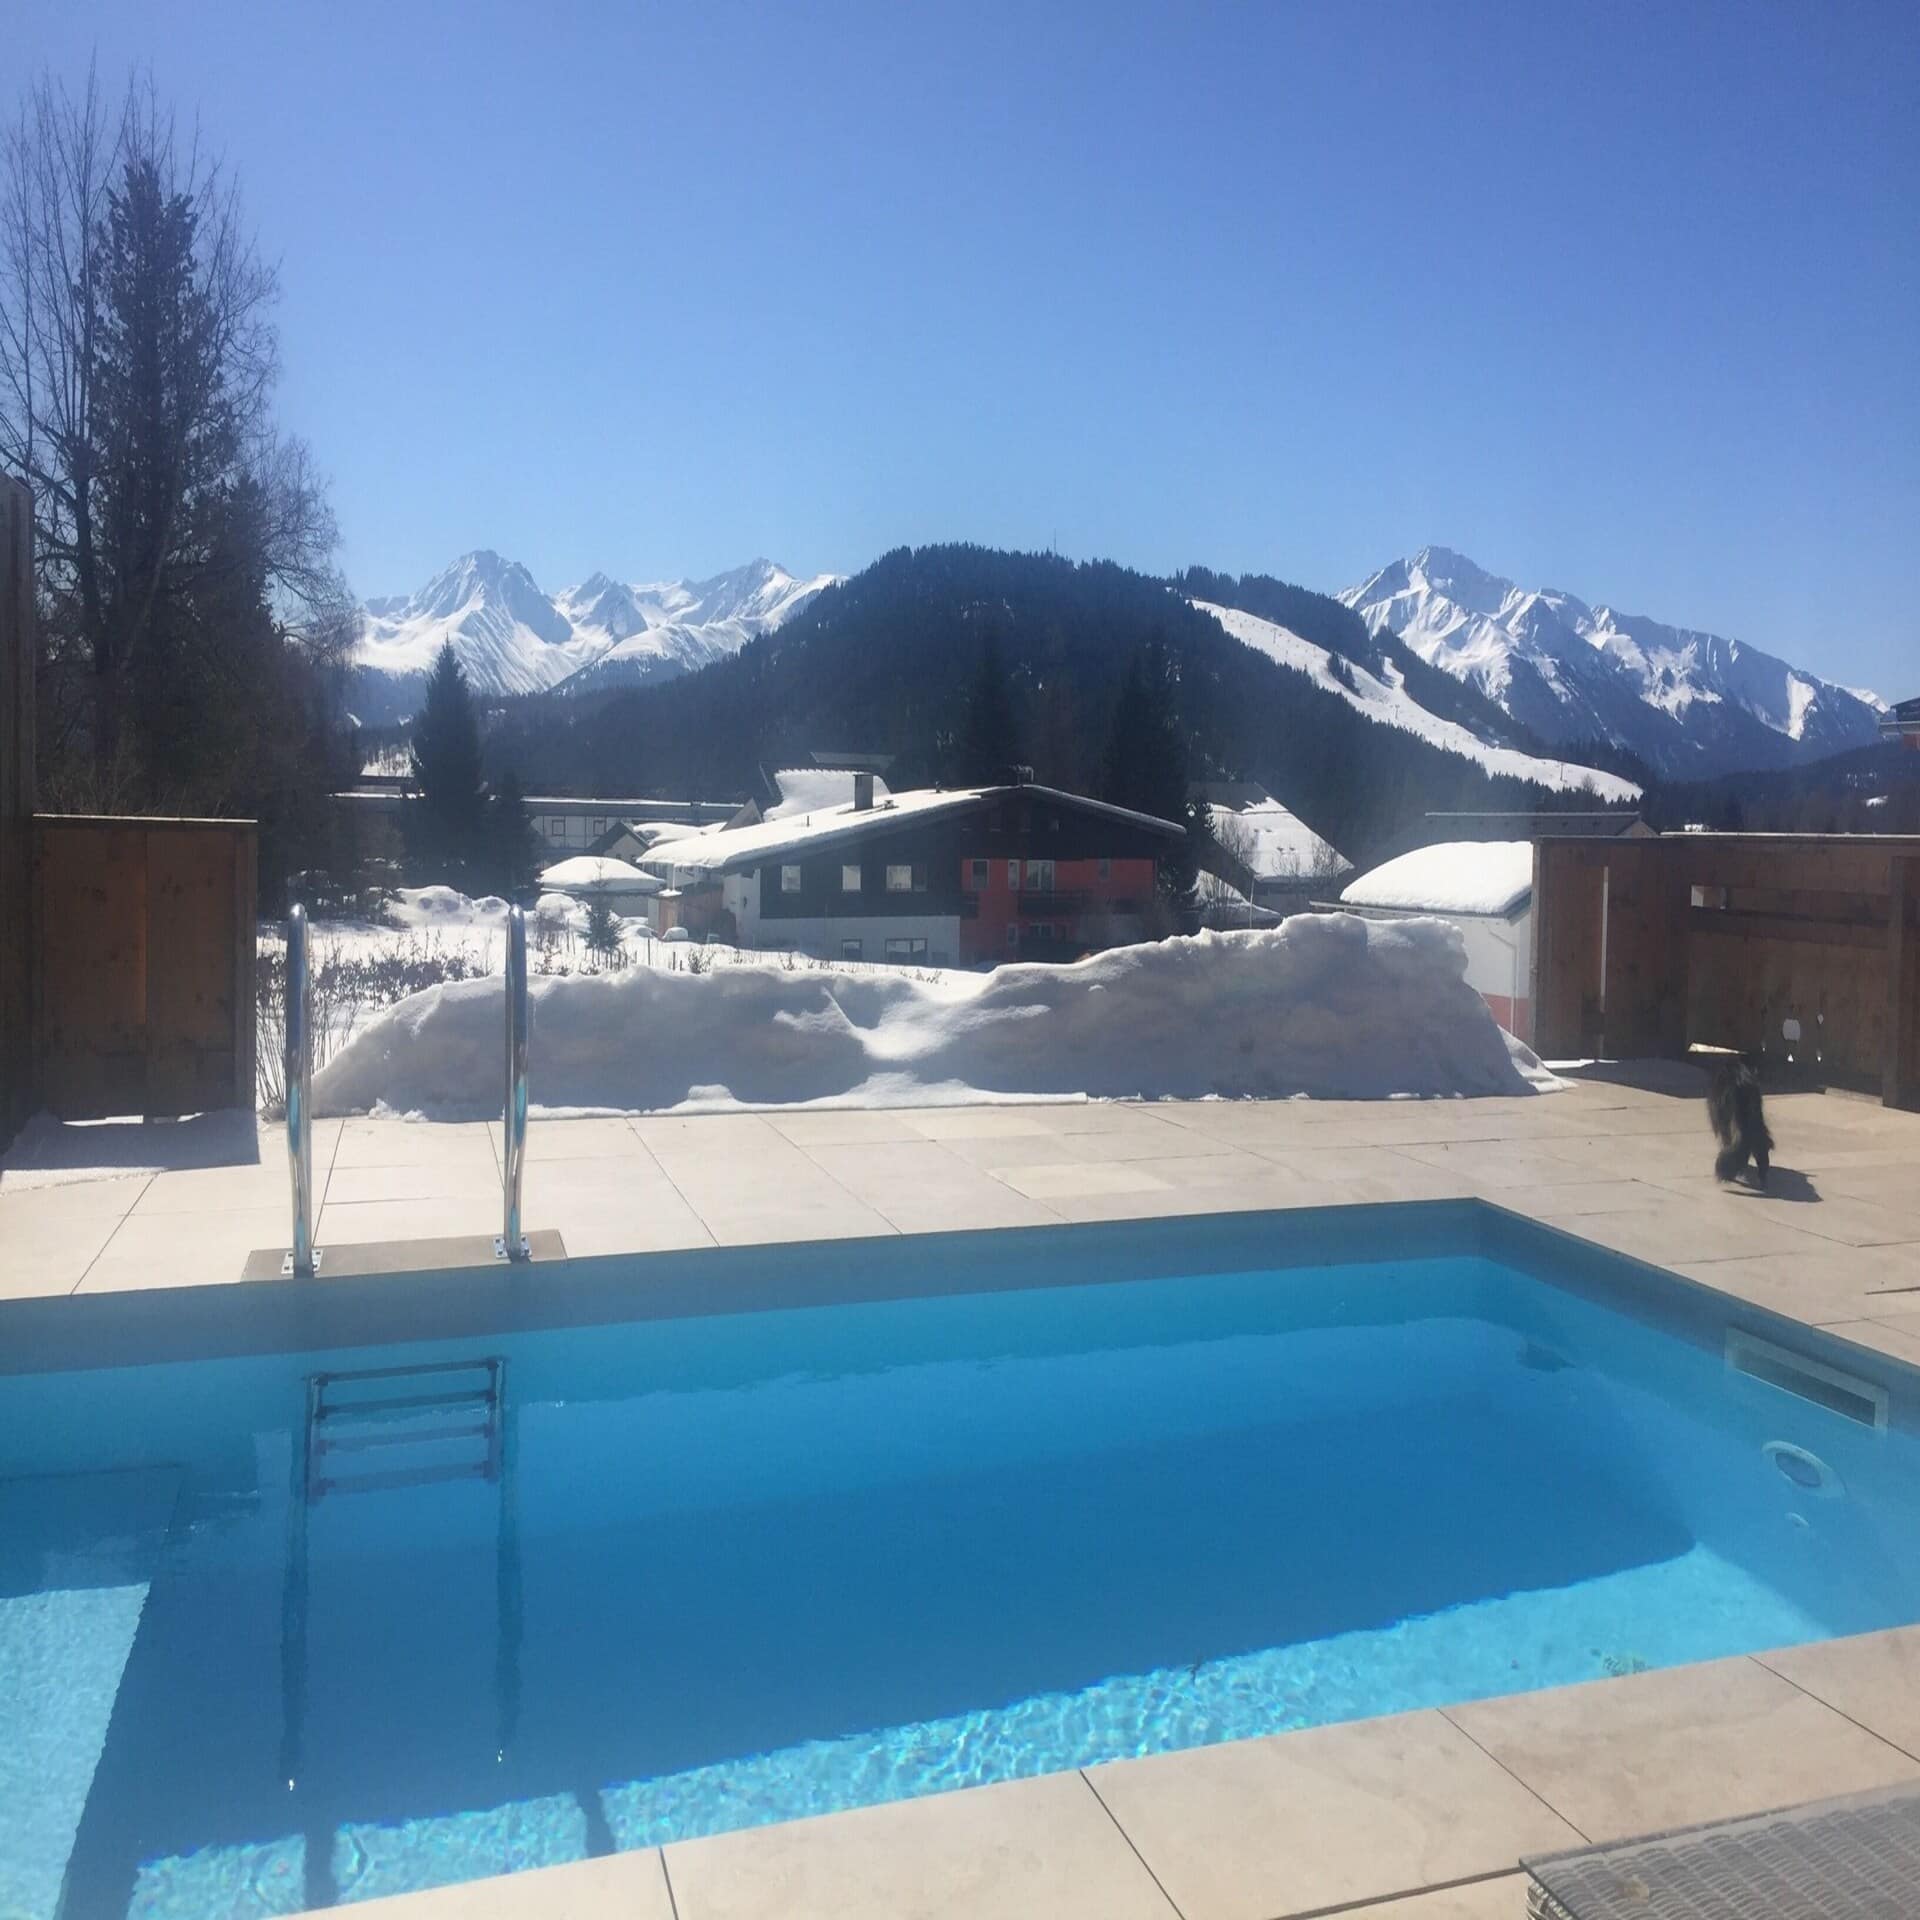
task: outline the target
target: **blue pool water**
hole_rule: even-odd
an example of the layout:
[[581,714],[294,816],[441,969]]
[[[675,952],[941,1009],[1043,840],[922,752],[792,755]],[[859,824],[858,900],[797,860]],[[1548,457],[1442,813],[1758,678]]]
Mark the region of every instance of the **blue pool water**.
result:
[[[1886,1626],[1920,1617],[1920,1453],[1912,1375],[1799,1332],[1799,1349],[1871,1369],[1891,1408],[1879,1427],[1729,1369],[1726,1306],[1691,1290],[1634,1273],[1464,1209],[1427,1209],[1411,1256],[1300,1217],[845,1246],[811,1256],[805,1309],[685,1312],[730,1303],[724,1274],[684,1257],[665,1317],[517,1329],[435,1342],[0,1374],[0,1912],[67,1917],[277,1914],[967,1784]],[[335,1453],[308,1497],[311,1376],[498,1360],[502,1410],[398,1412],[404,1445]],[[485,1379],[472,1370],[322,1390],[394,1397]],[[1766,1449],[1781,1441],[1823,1463],[1825,1487],[1799,1485]],[[426,1479],[497,1456],[497,1473]]]

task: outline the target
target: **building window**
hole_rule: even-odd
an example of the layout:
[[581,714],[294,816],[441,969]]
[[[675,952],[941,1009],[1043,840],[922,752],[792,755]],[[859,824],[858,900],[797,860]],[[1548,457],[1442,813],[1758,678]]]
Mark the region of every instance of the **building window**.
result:
[[1019,860],[1008,860],[1007,865],[1007,882],[1010,890],[1018,891],[1020,884],[1021,866]]
[[841,941],[841,959],[846,960],[859,961],[863,959],[863,941],[858,938],[848,938]]
[[928,943],[925,938],[913,937],[888,937],[885,941],[885,957],[890,962],[918,960],[924,962],[928,954]]
[[840,888],[844,892],[858,893],[861,889],[862,881],[862,870],[859,864],[847,863],[841,866]]
[[607,823],[605,817],[593,817],[590,823],[589,838],[598,838],[606,829]]
[[1112,862],[1110,857],[1102,856],[1097,863],[1098,877],[1103,880],[1111,879]]
[[1025,876],[1025,887],[1028,892],[1051,892],[1055,890],[1055,862],[1050,859],[1036,859],[1026,861]]
[[1018,922],[1010,922],[1006,929],[1006,943],[1009,948],[1018,947],[1020,930]]
[[986,891],[990,885],[990,861],[986,859],[970,859],[967,864],[967,888],[972,891]]
[[898,893],[924,891],[926,887],[926,868],[922,863],[903,864],[888,864],[885,869],[885,887],[888,892]]
[[801,868],[797,865],[782,865],[780,869],[780,889],[783,894],[798,894],[801,889]]

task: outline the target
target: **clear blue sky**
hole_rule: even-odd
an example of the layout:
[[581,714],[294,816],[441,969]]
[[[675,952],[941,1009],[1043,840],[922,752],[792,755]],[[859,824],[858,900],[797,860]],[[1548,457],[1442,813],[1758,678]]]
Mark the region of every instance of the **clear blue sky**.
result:
[[1741,637],[1892,695],[1920,689],[1920,6],[1892,4],[1266,5],[706,4],[11,0],[6,69],[80,75],[93,48],[110,78],[139,61],[241,169],[253,218],[283,262],[284,414],[333,476],[351,580],[362,593],[408,590],[467,547],[498,546],[553,589],[598,568],[631,578],[710,572],[763,552],[797,569],[854,570],[891,545],[960,537],[1166,568],[1197,560],[1337,589],[1427,540],[1457,546],[1499,572]]

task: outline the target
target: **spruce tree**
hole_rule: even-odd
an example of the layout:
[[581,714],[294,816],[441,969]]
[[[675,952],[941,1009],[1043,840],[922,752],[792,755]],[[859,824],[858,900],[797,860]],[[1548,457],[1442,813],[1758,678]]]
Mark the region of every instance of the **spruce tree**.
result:
[[528,815],[519,777],[511,768],[502,777],[490,801],[488,826],[489,858],[494,890],[511,900],[532,890],[540,867],[539,851]]
[[477,718],[466,678],[449,641],[439,651],[411,737],[412,780],[417,793],[407,803],[403,821],[410,865],[415,884],[443,883],[470,889],[484,863],[489,804],[481,775],[481,756]]
[[966,784],[987,785],[1003,782],[1020,758],[1019,732],[1014,709],[1011,684],[996,637],[989,633],[984,640],[977,670],[969,691],[958,747],[956,772],[959,779]]
[[624,957],[621,934],[610,904],[604,896],[594,896],[588,903],[588,914],[584,940],[586,951],[606,968],[619,967]]

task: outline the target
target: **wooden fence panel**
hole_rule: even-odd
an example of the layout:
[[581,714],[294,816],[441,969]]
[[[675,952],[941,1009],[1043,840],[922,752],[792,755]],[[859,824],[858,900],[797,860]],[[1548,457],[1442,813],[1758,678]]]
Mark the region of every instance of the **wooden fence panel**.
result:
[[[1675,1054],[1694,1044],[1784,1052],[1838,1083],[1878,1089],[1889,1105],[1920,1102],[1920,840],[1895,836],[1728,836],[1687,834],[1646,841],[1540,842],[1536,848],[1535,947],[1540,1050],[1554,1056],[1579,1052],[1594,1023],[1576,1018],[1582,982],[1591,973],[1596,889],[1603,886],[1605,971],[1600,1029],[1612,1054]],[[1788,1044],[1782,1030],[1786,1020],[1799,1022],[1800,1039]]]
[[42,815],[36,820],[38,1060],[41,1099],[58,1117],[74,1119],[123,1114],[172,1114],[253,1103],[255,840],[252,822],[112,819]]
[[32,885],[32,820],[35,786],[35,628],[32,499],[25,485],[0,474],[0,1149],[4,1147],[33,1108]]

